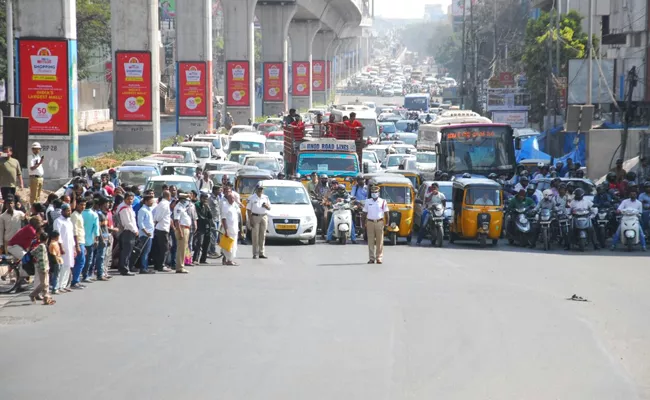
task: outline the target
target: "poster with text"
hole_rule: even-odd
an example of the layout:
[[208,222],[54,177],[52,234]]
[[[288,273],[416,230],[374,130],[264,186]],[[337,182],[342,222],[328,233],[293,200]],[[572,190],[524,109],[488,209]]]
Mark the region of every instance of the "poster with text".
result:
[[68,46],[68,40],[20,39],[18,43],[19,59],[19,91],[21,110],[21,116],[29,119],[29,134],[66,135],[70,134],[69,105]]
[[250,105],[250,76],[249,61],[227,61],[226,66],[226,92],[227,90],[226,103],[229,106],[239,106],[246,107]]
[[264,75],[264,92],[263,101],[284,102],[283,77],[284,79],[283,68],[283,63],[278,63],[266,62],[263,67]]
[[297,96],[309,96],[310,92],[310,62],[293,62],[292,69],[292,95]]
[[147,122],[152,121],[152,87],[151,64],[151,53],[143,51],[117,51],[115,54],[116,63],[115,68],[117,121],[142,122]]
[[179,62],[179,96],[178,100],[179,110],[179,116],[184,117],[206,117],[208,100],[207,95],[207,66],[205,62]]
[[326,90],[325,87],[325,83],[326,69],[324,60],[316,60],[312,62],[312,85],[313,91],[321,92]]

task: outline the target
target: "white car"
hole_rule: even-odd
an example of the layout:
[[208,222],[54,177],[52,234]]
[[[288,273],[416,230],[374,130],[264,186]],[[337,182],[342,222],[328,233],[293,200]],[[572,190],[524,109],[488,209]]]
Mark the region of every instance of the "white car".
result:
[[277,157],[273,155],[269,154],[252,154],[244,157],[243,166],[254,166],[260,169],[263,169],[271,172],[273,176],[277,176],[278,173],[282,172],[284,165],[279,163]]
[[381,92],[381,96],[386,97],[392,97],[394,94],[394,90],[391,88],[393,87],[384,87]]
[[266,140],[266,154],[272,155],[276,157],[281,164],[284,164],[284,159],[283,155],[284,151],[284,141],[274,140]]
[[191,141],[193,142],[184,142],[183,147],[190,148],[194,152],[196,159],[201,167],[203,168],[206,162],[213,159],[213,154],[216,152],[211,142]]
[[209,134],[207,135],[197,135],[193,136],[192,141],[195,142],[207,142],[212,143],[214,149],[213,156],[217,158],[222,160],[226,159],[228,150],[228,146],[229,142],[228,136],[219,134]]
[[158,197],[162,195],[162,185],[175,186],[179,190],[188,193],[194,189],[198,194],[198,186],[196,180],[192,177],[180,175],[162,175],[149,178],[145,186],[145,190],[154,189],[154,196]]
[[232,126],[228,134],[230,136],[240,132],[257,132],[255,128],[253,126],[249,125],[235,125],[233,126]]
[[265,180],[260,182],[264,189],[264,194],[268,196],[271,203],[271,208],[268,213],[268,219],[267,238],[279,239],[296,240],[300,241],[307,240],[310,245],[315,244],[316,240],[317,220],[310,198],[304,185],[300,182],[284,180]]
[[379,170],[381,167],[381,163],[377,154],[375,151],[363,149],[365,150],[362,153],[362,162],[372,164],[371,168],[375,170]]
[[413,157],[409,154],[389,154],[381,164],[382,168],[389,170],[395,170],[399,169],[400,164],[404,158],[409,157]]
[[415,153],[417,169],[421,171],[435,171],[437,163],[436,153],[432,152],[428,152],[419,152]]
[[[180,162],[191,163],[199,163],[192,148],[181,146],[168,146],[161,150],[162,155],[181,156]],[[183,142],[183,145],[187,143],[192,143],[190,142]]]

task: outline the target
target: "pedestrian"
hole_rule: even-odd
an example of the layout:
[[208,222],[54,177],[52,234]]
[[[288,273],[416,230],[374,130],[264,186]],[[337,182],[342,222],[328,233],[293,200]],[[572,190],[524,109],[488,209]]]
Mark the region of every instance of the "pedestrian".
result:
[[226,115],[224,123],[224,127],[225,127],[227,131],[231,131],[230,130],[234,124],[234,120],[230,112],[227,112]]
[[91,200],[86,203],[85,209],[81,214],[83,222],[85,238],[84,240],[85,246],[85,261],[82,273],[82,282],[88,283],[92,281],[95,263],[95,256],[98,245],[100,233],[99,218],[94,208],[94,200]]
[[40,154],[42,148],[39,142],[34,142],[31,147],[32,151],[30,158],[29,176],[30,194],[30,200],[32,204],[39,202],[43,186],[44,167],[43,169],[44,156]]
[[80,283],[82,271],[85,265],[86,255],[84,222],[82,214],[86,208],[86,202],[78,198],[75,209],[70,218],[74,227],[75,249],[76,255],[72,274],[71,289],[83,289],[85,286]]
[[118,208],[116,214],[116,220],[120,222],[117,224],[121,231],[119,238],[119,255],[118,268],[122,276],[134,276],[135,274],[129,269],[131,268],[135,269],[135,266],[130,266],[129,263],[130,257],[133,250],[138,232],[135,213],[132,207],[135,196],[133,192],[127,192],[124,196],[124,201]]
[[236,256],[237,246],[237,240],[239,229],[240,207],[236,202],[231,187],[228,186],[224,188],[224,195],[225,199],[221,203],[221,208],[220,212],[222,220],[221,219],[224,235],[232,240],[232,247],[228,250],[223,248],[224,254],[223,264],[233,266],[239,265],[233,261]]
[[214,184],[212,180],[209,177],[209,173],[206,169],[206,171],[203,171],[202,178],[203,179],[200,179],[198,183],[199,191],[205,191],[209,193],[211,192]]
[[152,241],[154,233],[154,222],[151,209],[154,202],[154,196],[150,194],[143,196],[142,202],[142,206],[139,211],[137,217],[138,226],[140,227],[139,234],[139,239],[140,243],[144,243],[140,259],[140,274],[154,274],[155,270],[148,270],[149,256],[152,246]]
[[370,188],[371,198],[366,200],[364,204],[363,212],[368,240],[369,256],[368,264],[378,263],[382,265],[383,259],[384,225],[385,218],[387,220],[389,211],[386,200],[379,197],[380,190],[378,186],[374,185]]
[[73,266],[74,268],[75,248],[74,227],[72,221],[70,220],[71,214],[71,207],[67,202],[61,205],[61,214],[54,223],[54,230],[60,232],[60,241],[62,249],[61,254],[63,258],[63,266],[60,270],[57,284],[54,289],[55,291],[68,292],[72,291],[68,287]]
[[107,198],[100,198],[98,202],[99,209],[98,209],[97,213],[99,225],[99,232],[100,232],[97,245],[94,267],[97,276],[96,281],[107,281],[110,279],[105,272],[106,254],[110,254],[111,232],[110,233],[108,213],[110,213],[110,200]]
[[161,199],[152,213],[155,226],[152,248],[154,270],[161,272],[167,272],[171,270],[163,265],[169,250],[171,219],[171,212],[170,205],[171,195],[169,190],[163,190]]
[[0,158],[0,193],[3,199],[5,199],[10,195],[15,195],[17,185],[22,189],[23,187],[22,170],[20,164],[16,159],[12,157],[13,154],[13,150],[12,146],[4,146],[3,150],[6,155]]
[[48,236],[46,232],[41,232],[39,238],[39,244],[31,252],[35,268],[35,273],[39,277],[38,284],[35,283],[33,290],[29,296],[31,301],[34,302],[38,299],[43,301],[43,305],[52,305],[56,302],[49,297],[49,258],[46,243],[47,245]]
[[247,217],[252,229],[252,241],[253,259],[266,259],[267,257],[265,253],[265,244],[266,232],[268,224],[268,219],[267,214],[271,207],[271,203],[267,195],[263,194],[264,188],[261,183],[258,183],[256,187],[255,192],[248,200],[247,207]]
[[48,238],[48,257],[50,269],[49,273],[50,277],[49,283],[50,289],[50,293],[55,294],[59,294],[58,284],[59,274],[63,266],[62,249],[60,241],[60,235],[58,231],[52,231]]
[[185,268],[186,253],[189,252],[189,244],[191,227],[193,222],[188,211],[189,205],[190,207],[188,194],[178,191],[179,202],[175,206],[173,212],[173,217],[175,230],[176,244],[176,273],[186,274],[190,272]]
[[[188,240],[189,258],[191,261],[194,249],[195,237],[196,237],[198,216],[197,214],[196,205],[195,205],[198,200],[198,194],[195,190],[191,190],[189,194],[189,200],[186,204],[188,213],[191,219],[192,223],[190,227],[190,235]],[[198,262],[194,263],[192,259],[191,264],[192,265],[198,264]]]
[[220,225],[220,203],[223,199],[222,187],[221,184],[216,184],[213,188],[210,196],[208,202],[213,219],[213,223],[211,229],[211,233],[212,235],[210,243],[210,255],[216,257],[217,257],[216,250],[218,240],[218,232]]
[[5,247],[17,232],[22,228],[25,221],[25,214],[22,212],[14,209],[14,197],[10,195],[4,200],[4,211],[0,216],[0,250],[3,254],[7,252]]
[[208,193],[202,192],[200,196],[200,201],[195,204],[197,216],[197,228],[194,247],[193,258],[194,263],[199,262],[202,264],[207,264],[207,257],[210,244],[211,234],[211,227],[213,223],[213,216],[208,203]]

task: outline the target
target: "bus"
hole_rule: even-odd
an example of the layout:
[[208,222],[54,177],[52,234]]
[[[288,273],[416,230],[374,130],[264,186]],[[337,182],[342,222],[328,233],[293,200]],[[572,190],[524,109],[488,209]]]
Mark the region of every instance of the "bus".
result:
[[411,94],[406,94],[404,101],[404,108],[410,111],[421,111],[428,112],[430,105],[430,95],[426,93],[415,93]]
[[417,150],[435,151],[436,145],[440,143],[440,129],[450,125],[476,123],[493,123],[490,119],[483,117],[477,113],[466,110],[448,110],[441,113],[429,124],[420,124],[418,131]]
[[474,175],[487,176],[491,173],[509,176],[514,173],[516,165],[515,146],[513,139],[513,130],[510,125],[490,123],[472,123],[470,124],[460,124],[445,126],[440,129],[440,143],[437,147],[437,168],[452,175],[467,173]]

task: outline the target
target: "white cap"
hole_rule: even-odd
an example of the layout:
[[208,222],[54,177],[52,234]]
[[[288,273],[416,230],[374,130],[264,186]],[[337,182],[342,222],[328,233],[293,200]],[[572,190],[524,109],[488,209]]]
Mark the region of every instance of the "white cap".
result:
[[40,149],[42,148],[40,143],[38,142],[34,142],[31,147],[33,149]]

